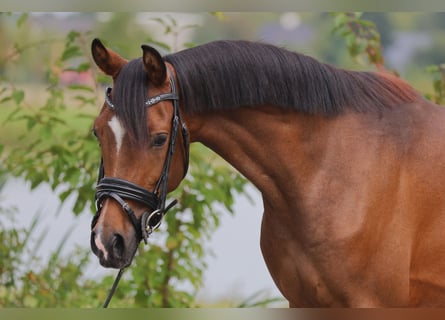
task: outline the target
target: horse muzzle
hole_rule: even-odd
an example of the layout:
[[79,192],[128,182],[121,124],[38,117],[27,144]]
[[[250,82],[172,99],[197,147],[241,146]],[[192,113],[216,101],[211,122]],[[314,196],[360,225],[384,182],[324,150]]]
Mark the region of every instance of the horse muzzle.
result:
[[91,233],[91,248],[93,252],[99,259],[101,265],[108,268],[115,268],[119,269],[124,268],[130,265],[139,243],[134,237],[128,239],[119,233],[113,233],[108,236],[94,230]]

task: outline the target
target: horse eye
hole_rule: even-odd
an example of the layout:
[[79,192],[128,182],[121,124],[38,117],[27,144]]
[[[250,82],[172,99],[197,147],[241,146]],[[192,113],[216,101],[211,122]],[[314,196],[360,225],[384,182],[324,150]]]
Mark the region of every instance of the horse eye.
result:
[[152,141],[153,146],[158,147],[160,147],[164,145],[167,140],[167,134],[165,133],[160,133],[162,134],[157,134],[153,139],[153,143]]

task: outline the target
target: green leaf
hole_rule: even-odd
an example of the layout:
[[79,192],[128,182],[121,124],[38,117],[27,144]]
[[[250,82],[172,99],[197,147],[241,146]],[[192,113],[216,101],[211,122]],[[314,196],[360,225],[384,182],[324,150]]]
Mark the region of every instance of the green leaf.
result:
[[66,61],[75,57],[83,56],[82,55],[82,51],[81,53],[80,47],[76,46],[68,46],[70,47],[66,47],[62,55],[61,59],[62,61]]
[[111,84],[111,78],[109,76],[102,74],[98,74],[96,77],[96,81],[99,83],[104,84]]
[[79,84],[70,84],[67,88],[71,90],[81,90],[89,92],[94,92],[94,89],[91,87],[87,85]]
[[77,31],[72,30],[72,31],[69,32],[67,36],[67,42],[70,43],[74,42],[78,37],[80,37],[81,34]]
[[344,38],[347,46],[348,48],[352,48],[357,42],[357,38],[356,38],[355,34],[351,33],[347,35],[346,34]]
[[186,42],[182,45],[186,48],[192,48],[196,46],[196,44],[192,42]]
[[27,20],[29,15],[28,13],[22,13],[18,19],[17,22],[17,27],[21,27]]
[[435,73],[439,71],[439,66],[435,65],[430,65],[426,67],[425,70],[426,72],[431,73]]
[[349,21],[349,17],[343,13],[337,13],[334,18],[334,25],[338,27],[341,26],[342,26],[348,22]]
[[96,105],[96,99],[95,97],[91,98],[87,98],[83,96],[77,95],[73,98],[76,100],[82,103],[82,105]]
[[0,100],[0,104],[2,104],[11,100],[12,100],[12,97],[11,96],[7,96],[5,97]]
[[15,101],[16,105],[20,105],[24,99],[25,95],[25,92],[22,90],[14,90],[11,97]]
[[226,18],[226,16],[224,12],[211,12],[209,13],[220,21],[224,21]]
[[88,71],[91,67],[91,64],[88,62],[84,62],[86,63],[81,63],[81,64],[74,68],[67,68],[63,70],[65,71],[69,71],[82,72]]
[[30,131],[31,131],[36,124],[37,124],[36,120],[32,117],[28,117],[27,120],[27,130]]
[[46,125],[40,126],[39,135],[43,140],[48,140],[52,138],[52,134],[53,132],[52,127],[47,124]]
[[74,211],[75,215],[79,215],[85,207],[86,204],[84,200],[79,196],[78,196],[73,208],[73,213]]
[[81,176],[81,171],[76,168],[70,168],[66,173],[66,181],[70,182],[72,186],[73,185],[77,185],[79,183]]

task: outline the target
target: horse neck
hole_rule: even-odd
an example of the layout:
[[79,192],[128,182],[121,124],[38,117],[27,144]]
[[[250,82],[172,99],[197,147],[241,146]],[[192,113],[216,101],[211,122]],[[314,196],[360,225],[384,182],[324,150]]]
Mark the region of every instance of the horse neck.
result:
[[240,172],[262,192],[264,200],[276,203],[290,196],[289,189],[298,192],[298,182],[303,183],[304,175],[311,167],[316,165],[316,160],[308,161],[308,157],[317,158],[316,154],[322,147],[323,141],[315,132],[321,133],[325,127],[320,124],[326,120],[319,117],[306,115],[292,111],[285,111],[279,108],[263,106],[264,107],[243,107],[229,111],[189,116],[186,121],[190,128],[191,140],[202,143],[217,153]]

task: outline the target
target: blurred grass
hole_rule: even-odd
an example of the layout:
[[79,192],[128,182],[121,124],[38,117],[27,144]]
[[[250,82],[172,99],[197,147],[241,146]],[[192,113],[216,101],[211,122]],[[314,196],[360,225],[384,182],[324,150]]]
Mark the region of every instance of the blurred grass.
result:
[[288,308],[289,304],[287,300],[280,296],[274,296],[265,289],[259,290],[247,296],[247,297],[239,294],[236,289],[232,290],[229,289],[223,296],[219,298],[214,301],[208,301],[197,299],[197,305],[201,308]]

